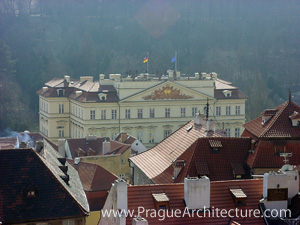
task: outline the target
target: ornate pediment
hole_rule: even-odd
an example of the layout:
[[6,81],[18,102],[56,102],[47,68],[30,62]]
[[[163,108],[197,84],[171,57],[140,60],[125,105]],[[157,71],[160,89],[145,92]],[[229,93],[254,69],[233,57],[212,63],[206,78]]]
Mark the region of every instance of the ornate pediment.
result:
[[149,95],[148,95],[142,98],[145,100],[155,100],[172,99],[190,99],[195,97],[187,95],[186,94],[182,94],[180,90],[175,88],[174,87],[169,85],[166,85],[156,90]]

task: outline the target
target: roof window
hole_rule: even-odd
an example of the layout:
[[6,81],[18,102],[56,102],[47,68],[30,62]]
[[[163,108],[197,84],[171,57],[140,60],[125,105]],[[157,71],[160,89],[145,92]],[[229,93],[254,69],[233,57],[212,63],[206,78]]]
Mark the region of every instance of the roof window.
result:
[[152,193],[153,199],[155,204],[155,208],[158,210],[163,209],[169,209],[169,199],[167,195],[162,191],[160,192]]
[[241,187],[233,187],[229,188],[229,190],[232,196],[235,206],[245,206],[246,204],[247,195],[244,192]]

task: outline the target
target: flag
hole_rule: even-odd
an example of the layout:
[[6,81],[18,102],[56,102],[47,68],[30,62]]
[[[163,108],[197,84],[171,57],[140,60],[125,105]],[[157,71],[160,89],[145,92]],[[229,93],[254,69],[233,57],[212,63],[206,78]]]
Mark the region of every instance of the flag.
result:
[[143,63],[149,62],[148,61],[148,57],[145,57],[143,61]]
[[176,61],[176,55],[172,58],[171,63],[172,63]]

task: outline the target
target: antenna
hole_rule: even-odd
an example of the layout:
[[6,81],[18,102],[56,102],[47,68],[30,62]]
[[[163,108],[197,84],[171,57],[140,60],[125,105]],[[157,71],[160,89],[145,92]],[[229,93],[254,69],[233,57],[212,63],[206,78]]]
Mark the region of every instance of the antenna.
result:
[[289,87],[289,104],[291,101],[291,89]]
[[289,162],[289,158],[292,157],[292,153],[280,153],[280,157],[284,157],[283,163],[284,162],[286,164],[290,163]]
[[205,110],[206,118],[206,120],[208,120],[209,114],[209,106],[208,99],[207,97],[207,102]]

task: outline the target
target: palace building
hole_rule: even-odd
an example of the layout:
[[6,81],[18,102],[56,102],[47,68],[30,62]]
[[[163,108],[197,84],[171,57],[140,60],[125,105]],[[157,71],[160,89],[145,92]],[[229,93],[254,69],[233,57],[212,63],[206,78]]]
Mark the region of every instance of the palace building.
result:
[[82,138],[88,135],[95,135],[99,137],[109,137],[113,139],[121,132],[125,132],[135,137],[148,148],[153,146],[168,136],[190,120],[195,118],[197,113],[207,115],[209,120],[215,120],[216,129],[225,130],[227,136],[239,136],[244,131],[242,126],[245,122],[245,102],[247,97],[229,82],[219,79],[217,73],[195,73],[194,77],[181,76],[180,72],[168,71],[167,75],[160,76],[144,74],[134,77],[129,76],[125,78],[120,74],[110,74],[108,80],[103,73],[99,75],[99,80],[95,81],[91,76],[80,77],[80,80],[75,80],[66,75],[62,78],[55,78],[48,82],[37,92],[39,96],[39,118],[40,132],[47,137],[55,142],[61,138]]

